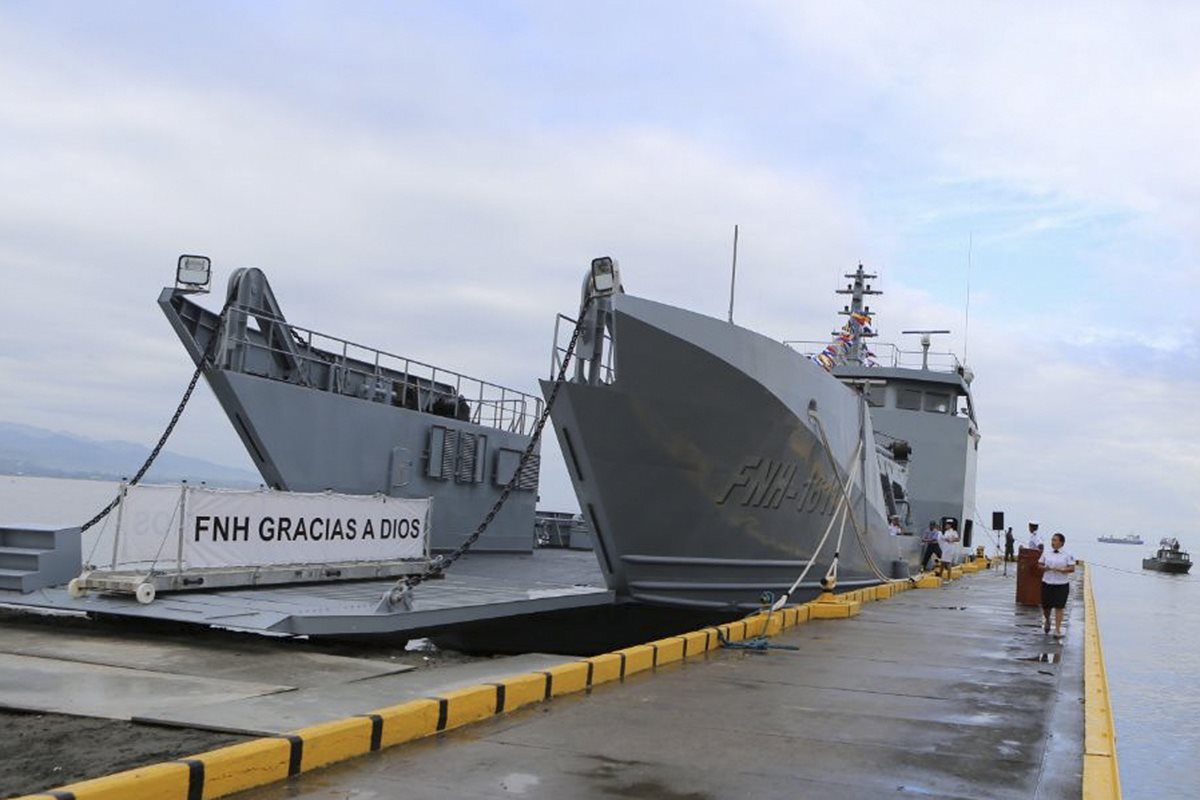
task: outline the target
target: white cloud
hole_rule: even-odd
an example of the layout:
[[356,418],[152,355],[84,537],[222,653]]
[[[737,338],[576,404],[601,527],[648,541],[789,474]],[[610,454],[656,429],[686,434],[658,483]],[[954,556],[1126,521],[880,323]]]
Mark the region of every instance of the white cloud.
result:
[[1146,4],[942,3],[915,7],[907,3],[852,2],[848,3],[767,3],[762,9],[799,52],[826,57],[856,91],[882,93],[905,125],[896,135],[926,142],[947,175],[999,181],[1035,193],[1063,194],[1093,204],[1135,210],[1177,222],[1197,222],[1200,176],[1200,153],[1191,144],[1200,121],[1195,87],[1200,79],[1200,58],[1190,34],[1200,22],[1200,7],[1183,3]]
[[[0,373],[10,390],[0,402],[0,417],[93,435],[151,441],[165,420],[192,368],[154,303],[158,287],[169,282],[175,253],[199,251],[213,256],[222,279],[235,266],[249,263],[264,267],[289,318],[299,324],[535,393],[535,379],[546,374],[554,311],[574,311],[582,272],[591,256],[607,252],[622,259],[629,288],[720,316],[726,308],[731,225],[744,219],[738,317],[790,334],[815,311],[825,312],[830,270],[861,237],[850,209],[823,183],[739,159],[672,131],[637,127],[560,136],[533,129],[519,133],[388,131],[232,93],[191,91],[109,66],[0,56],[0,70],[21,72],[26,79],[0,89],[3,129],[15,146],[0,152],[0,219],[16,236],[2,255],[14,289],[0,300],[9,351],[23,354]],[[222,462],[245,461],[220,412],[202,398],[177,435],[176,446]],[[814,260],[796,265],[799,251]]]
[[[970,348],[983,430],[980,506],[1032,507],[1083,526],[1141,527],[1127,517],[1151,514],[1160,528],[1197,511],[1189,499],[1200,470],[1184,444],[1199,433],[1182,410],[1197,403],[1194,294],[1200,274],[1177,269],[1198,240],[1200,156],[1190,142],[1200,108],[1193,100],[1200,59],[1186,35],[1199,11],[1180,5],[1167,14],[1041,6],[788,3],[763,7],[757,22],[738,13],[738,31],[762,46],[739,45],[730,72],[674,60],[657,30],[627,32],[620,61],[573,62],[551,42],[521,40],[507,58],[535,66],[499,74],[483,55],[516,46],[502,34],[453,26],[372,31],[369,20],[343,21],[333,33],[298,24],[230,58],[246,74],[160,72],[81,38],[64,45],[51,25],[40,37],[0,21],[0,319],[0,418],[98,436],[153,441],[192,369],[153,301],[181,251],[211,254],[222,279],[235,265],[263,266],[290,318],[300,324],[528,391],[547,371],[554,312],[573,312],[582,270],[594,254],[619,257],[629,290],[722,318],[726,314],[732,224],[742,225],[736,320],[778,338],[819,339],[838,322],[833,288],[858,259],[880,270],[885,296],[876,304],[885,339],[908,327],[950,326],[948,345],[962,352],[962,273],[927,281],[901,259],[912,237],[975,217],[976,277],[990,277],[973,299]],[[1051,285],[1056,263],[1021,263],[1036,237],[1089,226],[1110,232],[1087,265],[1086,286]],[[206,389],[182,422],[173,446],[217,461],[246,463],[240,444]],[[1180,359],[1178,377],[1121,363],[1118,347]],[[1167,289],[1158,284],[1155,259],[1176,242],[1185,244]],[[604,56],[623,23],[609,19],[580,58]],[[586,117],[593,89],[615,80],[604,116]],[[542,488],[551,505],[571,502],[560,473]],[[954,205],[911,202],[930,187],[953,190]],[[1044,294],[1025,309],[1004,305],[1014,288]],[[751,116],[718,105],[745,93],[756,105]],[[792,84],[819,89],[809,109]],[[685,52],[726,52],[697,39]],[[551,9],[549,29],[574,24]],[[768,73],[738,72],[760,63],[778,65]],[[1003,248],[1014,267],[988,255]]]

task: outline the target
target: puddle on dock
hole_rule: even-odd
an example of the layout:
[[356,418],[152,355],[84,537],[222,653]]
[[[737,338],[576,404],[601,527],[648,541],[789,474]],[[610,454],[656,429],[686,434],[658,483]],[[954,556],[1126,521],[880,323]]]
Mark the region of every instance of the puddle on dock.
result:
[[530,789],[536,786],[540,783],[540,778],[535,775],[523,773],[510,773],[501,780],[501,788],[507,793],[512,794],[523,795]]
[[1060,663],[1062,657],[1061,653],[1041,653],[1040,655],[1019,658],[1020,661],[1040,663],[1049,663],[1056,664]]

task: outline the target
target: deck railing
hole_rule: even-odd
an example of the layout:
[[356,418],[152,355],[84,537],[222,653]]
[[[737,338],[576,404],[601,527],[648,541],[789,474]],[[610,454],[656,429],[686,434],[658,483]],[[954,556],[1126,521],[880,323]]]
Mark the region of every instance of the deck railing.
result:
[[541,398],[464,374],[278,320],[278,324],[293,336],[292,349],[273,345],[258,331],[241,336],[230,336],[226,341],[227,351],[232,354],[242,351],[237,363],[225,363],[228,368],[260,375],[253,365],[263,360],[246,358],[250,351],[266,352],[274,362],[297,362],[287,375],[276,374],[269,368],[264,376],[304,385],[311,388],[465,420],[481,425],[520,434],[531,433],[544,404]]
[[[556,316],[550,366],[550,380],[556,379],[566,354],[568,345],[578,323],[576,319],[560,313]],[[610,384],[615,380],[615,369],[613,363],[613,355],[614,351],[612,337],[607,328],[602,330],[603,342],[603,354],[599,372],[599,383]],[[580,355],[590,356],[590,353],[582,353],[578,341],[573,356],[579,364]],[[568,372],[565,378],[569,381],[574,379],[574,373]]]
[[[920,369],[923,363],[924,353],[920,350],[902,350],[894,344],[872,342],[864,346],[874,354],[876,363],[880,366],[886,367]],[[946,351],[929,351],[928,356],[928,369],[939,372],[957,372],[961,366],[956,354]],[[828,341],[800,340],[783,340],[783,344],[810,357],[822,351],[828,345]]]

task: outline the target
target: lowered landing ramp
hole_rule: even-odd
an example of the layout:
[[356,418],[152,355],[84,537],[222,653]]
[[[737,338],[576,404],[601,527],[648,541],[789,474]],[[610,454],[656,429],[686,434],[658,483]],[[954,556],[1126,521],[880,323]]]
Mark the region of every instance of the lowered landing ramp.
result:
[[531,555],[501,554],[466,556],[443,579],[424,582],[414,592],[412,610],[378,611],[379,601],[394,580],[317,584],[162,595],[149,605],[142,605],[129,598],[94,594],[75,599],[63,587],[48,588],[29,593],[0,590],[0,606],[86,613],[96,615],[182,622],[269,634],[327,636],[416,635],[436,628],[557,611],[612,605],[615,595],[603,586],[592,552],[536,551]]

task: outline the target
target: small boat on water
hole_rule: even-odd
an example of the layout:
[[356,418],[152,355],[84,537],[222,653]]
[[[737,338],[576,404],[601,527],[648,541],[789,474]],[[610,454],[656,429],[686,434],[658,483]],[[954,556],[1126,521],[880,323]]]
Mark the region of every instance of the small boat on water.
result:
[[1192,565],[1188,552],[1181,549],[1178,540],[1173,537],[1167,537],[1160,540],[1159,547],[1154,557],[1142,559],[1142,568],[1165,572],[1182,574],[1188,572]]
[[1140,545],[1144,544],[1143,538],[1139,535],[1131,533],[1124,536],[1101,536],[1097,537],[1097,541],[1101,543],[1124,544]]

